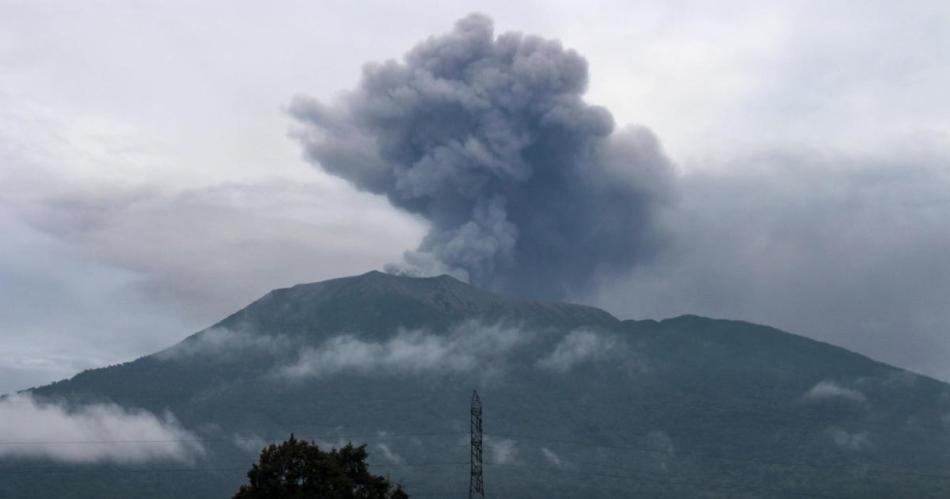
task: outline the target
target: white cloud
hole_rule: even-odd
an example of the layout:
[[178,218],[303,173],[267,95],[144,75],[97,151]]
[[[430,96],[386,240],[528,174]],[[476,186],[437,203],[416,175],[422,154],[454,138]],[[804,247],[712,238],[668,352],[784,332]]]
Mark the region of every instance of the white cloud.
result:
[[497,464],[508,464],[513,463],[517,459],[518,451],[517,444],[514,440],[508,439],[497,439],[486,437],[485,442],[485,446],[492,463]]
[[560,457],[554,452],[546,447],[541,447],[541,451],[542,455],[546,460],[552,464],[557,467],[562,467],[564,463]]
[[267,441],[255,434],[235,434],[232,440],[235,446],[249,453],[259,453],[262,449],[268,445]]
[[403,462],[403,458],[398,454],[391,449],[388,444],[384,443],[378,443],[376,446],[380,451],[383,457],[388,461],[393,464],[399,464]]
[[804,400],[812,400],[841,399],[862,403],[866,401],[865,395],[859,391],[843,387],[832,381],[828,380],[824,380],[818,383],[802,396]]
[[113,404],[93,404],[71,409],[58,405],[40,402],[28,396],[14,396],[0,401],[0,457],[42,458],[71,463],[109,462],[120,463],[140,463],[150,461],[168,460],[189,462],[204,453],[204,448],[190,432],[184,430],[170,413],[160,417],[144,410],[126,409]]
[[484,325],[475,321],[467,321],[442,334],[438,334],[422,330],[401,330],[387,340],[379,341],[368,341],[351,334],[340,335],[330,339],[318,348],[304,348],[295,363],[278,371],[280,375],[292,378],[315,377],[326,376],[342,372],[354,372],[366,374],[416,373],[429,372],[461,372],[496,367],[501,356],[528,339],[530,335],[519,329],[496,325]]
[[566,372],[581,363],[605,359],[615,352],[618,345],[615,339],[604,334],[586,330],[575,330],[566,335],[555,347],[552,353],[536,362],[538,367],[562,373]]
[[156,354],[162,360],[172,360],[200,356],[213,357],[219,360],[229,360],[243,353],[251,351],[268,353],[273,355],[288,351],[291,347],[291,341],[285,337],[261,334],[245,329],[232,329],[221,327],[214,327],[200,332],[176,345]]

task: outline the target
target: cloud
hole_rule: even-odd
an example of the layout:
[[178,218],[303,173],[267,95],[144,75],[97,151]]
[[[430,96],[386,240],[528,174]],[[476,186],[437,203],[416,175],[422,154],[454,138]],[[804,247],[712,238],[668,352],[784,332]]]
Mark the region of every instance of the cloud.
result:
[[424,218],[430,229],[416,251],[406,253],[404,263],[390,269],[411,274],[450,273],[478,285],[533,296],[558,297],[592,289],[601,274],[625,270],[648,259],[658,250],[659,240],[653,216],[668,201],[672,170],[651,130],[634,126],[615,132],[611,113],[582,99],[588,83],[587,60],[555,41],[510,32],[496,37],[491,19],[475,13],[458,21],[450,33],[428,38],[411,49],[402,60],[366,65],[358,87],[330,104],[302,96],[294,101],[290,111],[300,124],[298,136],[310,161],[362,190],[384,196],[397,208]]
[[95,261],[73,247],[30,228],[17,219],[15,210],[8,211],[0,199],[0,264],[0,304],[0,328],[3,332],[0,360],[0,394],[70,377],[81,370],[123,361],[161,348],[169,343],[161,335],[181,335],[189,325],[172,304],[145,296],[138,291],[143,279],[141,275]]
[[840,447],[850,450],[858,451],[870,448],[872,445],[867,432],[859,432],[851,433],[839,428],[830,428],[827,433],[834,443]]
[[[64,193],[45,187],[46,194],[18,202],[10,207],[31,229],[70,246],[89,259],[140,276],[137,293],[156,300],[175,303],[185,317],[205,321],[216,320],[274,288],[325,277],[365,272],[367,268],[381,268],[395,253],[380,248],[410,245],[421,233],[416,223],[369,196],[358,202],[345,186],[270,179],[251,183],[228,183],[185,190],[167,190],[152,188],[107,188],[82,184]],[[340,206],[359,207],[360,213],[349,213]],[[280,261],[295,261],[293,266],[274,264]]]
[[671,463],[676,462],[676,447],[672,439],[669,434],[661,430],[655,430],[650,432],[645,436],[644,440],[646,447],[651,450],[651,464],[656,466],[657,470],[669,471]]
[[463,372],[498,367],[497,362],[503,355],[529,339],[532,335],[519,329],[498,325],[484,325],[476,321],[467,321],[452,328],[443,334],[437,334],[422,330],[401,330],[388,339],[380,341],[369,341],[352,334],[344,334],[331,338],[316,348],[309,347],[301,350],[295,363],[277,370],[279,375],[291,378],[320,377],[346,372],[376,375]]
[[255,434],[234,434],[232,441],[236,447],[246,452],[257,454],[268,445],[267,441]]
[[[336,10],[332,16],[313,15],[314,5],[231,16],[207,30],[168,37],[151,19],[177,15],[177,7],[134,9],[96,15],[59,11],[22,1],[0,22],[13,43],[0,87],[0,220],[0,298],[4,356],[0,356],[0,392],[23,388],[158,350],[224,316],[272,288],[379,268],[419,241],[426,231],[422,224],[389,209],[381,196],[358,194],[341,180],[310,171],[294,160],[299,148],[284,141],[285,117],[272,111],[305,81],[329,111],[348,111],[327,97],[353,81],[353,60],[374,60],[453,20],[454,13],[427,5],[368,5]],[[631,273],[608,272],[620,279],[589,300],[625,317],[660,318],[688,313],[753,320],[827,341],[943,379],[949,379],[950,285],[946,249],[948,115],[942,103],[950,74],[944,61],[950,32],[941,28],[950,3],[934,1],[859,10],[846,3],[787,2],[736,9],[692,0],[682,4],[609,2],[605,8],[581,10],[569,4],[547,5],[544,17],[506,1],[485,8],[502,24],[560,36],[588,58],[593,73],[585,101],[606,103],[618,122],[648,122],[688,174],[678,181],[671,236],[654,258]],[[373,144],[360,148],[361,130],[320,128],[304,120],[304,134],[335,133],[354,142],[334,141],[341,157],[376,159]],[[377,37],[352,37],[351,51],[334,50],[323,41],[350,35],[354,25],[386,28],[395,18],[405,30],[376,29]],[[243,55],[211,71],[203,61],[220,54],[221,39]],[[258,27],[280,25],[266,37],[241,37],[248,29],[212,29],[230,26]],[[213,2],[188,15],[219,19],[223,10]],[[164,56],[175,39],[188,41],[173,62]],[[302,40],[320,52],[274,50]],[[430,253],[413,253],[422,265],[444,263]],[[303,183],[273,180],[292,171]],[[929,157],[927,139],[944,145]],[[313,79],[312,61],[326,69]],[[350,114],[324,123],[345,125]],[[156,104],[143,112],[143,99]]]
[[862,403],[866,402],[866,397],[862,392],[855,390],[843,387],[832,381],[825,380],[818,383],[802,396],[804,400],[816,400],[839,399]]
[[324,449],[338,449],[344,447],[348,444],[352,443],[351,439],[341,436],[337,436],[335,440],[324,437],[316,437],[311,440],[320,447]]
[[560,457],[553,451],[545,447],[541,447],[541,453],[545,460],[557,467],[561,467],[565,464]]
[[950,328],[950,267],[941,248],[950,247],[950,232],[943,227],[950,214],[950,147],[920,140],[885,154],[862,155],[810,150],[772,150],[715,161],[704,170],[684,175],[678,183],[680,203],[664,215],[663,223],[668,229],[670,246],[653,264],[616,277],[589,299],[619,316],[658,319],[687,313],[741,319],[769,325],[855,350],[880,360],[944,379],[950,377],[945,359],[950,353]]
[[156,354],[158,358],[166,361],[192,358],[197,357],[207,357],[219,361],[226,361],[239,359],[249,353],[275,355],[288,352],[292,349],[292,342],[286,337],[258,333],[247,329],[231,329],[223,327],[213,327],[200,332],[171,347]]
[[561,339],[550,354],[538,360],[536,364],[538,367],[560,373],[566,373],[579,364],[596,361],[603,360],[617,353],[618,343],[615,339],[604,334],[588,330],[576,330],[569,333]]
[[511,464],[517,460],[518,452],[517,444],[514,440],[508,439],[489,438],[485,438],[485,443],[486,449],[490,457],[490,462],[494,464]]
[[98,404],[69,409],[59,405],[37,401],[29,396],[14,396],[0,400],[0,457],[46,459],[71,463],[111,462],[116,463],[139,463],[151,461],[177,461],[190,462],[204,453],[204,448],[191,433],[184,430],[170,414],[160,417],[143,410],[126,409],[113,404]]
[[[308,178],[300,180],[272,176],[211,183],[189,181],[170,165],[178,164],[147,135],[116,117],[74,115],[34,103],[28,96],[7,95],[0,89],[0,240],[0,295],[4,355],[0,356],[0,393],[40,385],[73,375],[80,370],[121,362],[165,348],[190,332],[204,328],[274,288],[381,268],[423,235],[421,224],[390,208],[382,198],[356,192],[340,180],[315,173],[302,164],[296,165]],[[282,136],[278,123],[275,135]]]
[[384,443],[379,443],[375,445],[380,451],[383,457],[388,461],[393,464],[400,464],[403,462],[403,458],[398,454],[391,449],[388,444]]

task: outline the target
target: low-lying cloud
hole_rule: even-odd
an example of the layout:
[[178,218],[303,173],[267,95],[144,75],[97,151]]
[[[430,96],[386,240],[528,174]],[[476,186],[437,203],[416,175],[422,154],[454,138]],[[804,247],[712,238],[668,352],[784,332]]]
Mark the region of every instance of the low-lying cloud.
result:
[[519,452],[517,442],[511,439],[501,438],[493,438],[489,437],[485,439],[485,444],[489,457],[491,463],[496,464],[510,464],[516,462]]
[[854,451],[866,450],[872,446],[868,432],[849,432],[840,428],[831,428],[827,430],[827,434],[832,441],[838,446],[842,448]]
[[290,378],[321,377],[346,372],[374,375],[403,374],[414,374],[430,372],[466,372],[491,366],[500,367],[498,362],[502,356],[530,338],[531,334],[516,328],[500,325],[484,325],[475,321],[466,321],[441,334],[423,330],[401,330],[388,339],[376,341],[364,339],[354,334],[345,334],[331,338],[316,348],[304,348],[294,363],[278,370],[278,374]]
[[379,450],[382,457],[392,464],[400,464],[404,462],[404,459],[397,453],[386,443],[377,443],[375,447]]
[[233,435],[232,442],[237,448],[249,453],[258,453],[268,445],[268,442],[256,434],[248,434],[241,433]]
[[540,450],[543,458],[548,462],[556,467],[563,467],[564,463],[560,456],[550,449],[546,447],[541,447]]
[[104,462],[122,464],[155,461],[171,461],[190,462],[204,453],[204,449],[193,434],[183,429],[170,413],[160,417],[143,410],[127,409],[114,404],[98,404],[69,408],[60,405],[38,401],[29,396],[16,396],[0,400],[0,458],[23,458],[46,459],[74,464]]
[[220,361],[236,360],[249,353],[261,353],[275,355],[288,352],[292,348],[293,342],[284,336],[264,334],[246,329],[233,329],[222,327],[213,327],[198,333],[172,347],[158,353],[157,358],[164,360],[177,360],[198,357],[210,358]]
[[834,399],[845,400],[858,403],[863,403],[867,400],[865,395],[860,391],[844,387],[830,380],[824,380],[818,383],[803,395],[803,399],[812,401]]
[[538,367],[560,373],[568,372],[577,365],[589,362],[604,360],[616,353],[619,344],[616,339],[605,334],[587,330],[577,330],[569,333],[558,343],[549,355],[540,359],[537,363]]

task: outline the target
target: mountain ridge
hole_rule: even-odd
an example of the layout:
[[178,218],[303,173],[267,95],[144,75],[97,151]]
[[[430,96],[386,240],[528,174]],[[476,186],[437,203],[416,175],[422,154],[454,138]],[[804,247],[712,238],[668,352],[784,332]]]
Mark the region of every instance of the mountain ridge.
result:
[[[377,455],[373,468],[416,485],[416,494],[431,494],[433,489],[464,491],[465,469],[427,470],[385,460],[391,453],[406,462],[466,461],[464,433],[468,428],[468,399],[477,388],[485,406],[489,483],[512,498],[617,497],[618,480],[572,481],[570,472],[612,465],[657,475],[657,483],[639,483],[622,495],[653,498],[722,497],[717,492],[682,488],[681,482],[727,485],[730,497],[761,498],[763,489],[796,495],[818,493],[839,497],[942,497],[948,484],[912,474],[868,475],[869,466],[909,469],[920,474],[949,468],[950,385],[888,365],[840,347],[753,323],[687,315],[661,320],[621,320],[595,307],[514,299],[473,287],[448,276],[421,278],[372,273],[275,289],[237,312],[165,350],[121,365],[87,371],[69,379],[29,391],[37,399],[69,403],[108,402],[161,414],[168,410],[182,425],[208,441],[206,459],[251,462],[255,453],[231,441],[251,435],[263,442],[291,433],[304,436],[360,435]],[[110,486],[106,495],[149,497],[224,497],[241,481],[240,471],[195,474],[191,480],[150,477],[151,483],[130,477]],[[27,485],[0,484],[3,497],[101,497],[80,492],[88,483],[65,480],[69,490],[46,484],[27,493]],[[844,461],[848,473],[833,473],[819,467]],[[760,463],[808,462],[814,469]],[[619,452],[618,445],[653,450],[645,453]],[[587,441],[596,447],[571,447],[568,441]],[[538,473],[523,474],[516,466],[526,466]],[[421,433],[432,436],[408,438],[397,435]]]

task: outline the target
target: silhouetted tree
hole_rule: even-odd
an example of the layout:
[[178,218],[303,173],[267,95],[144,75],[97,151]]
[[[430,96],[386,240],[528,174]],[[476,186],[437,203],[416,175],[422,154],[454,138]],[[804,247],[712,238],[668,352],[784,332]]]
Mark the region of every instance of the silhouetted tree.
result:
[[409,499],[400,485],[392,486],[388,479],[370,474],[366,460],[368,454],[364,446],[354,447],[351,443],[339,449],[324,451],[315,443],[298,440],[292,434],[288,440],[279,444],[272,444],[262,450],[259,461],[247,474],[250,483],[242,486],[233,499]]

